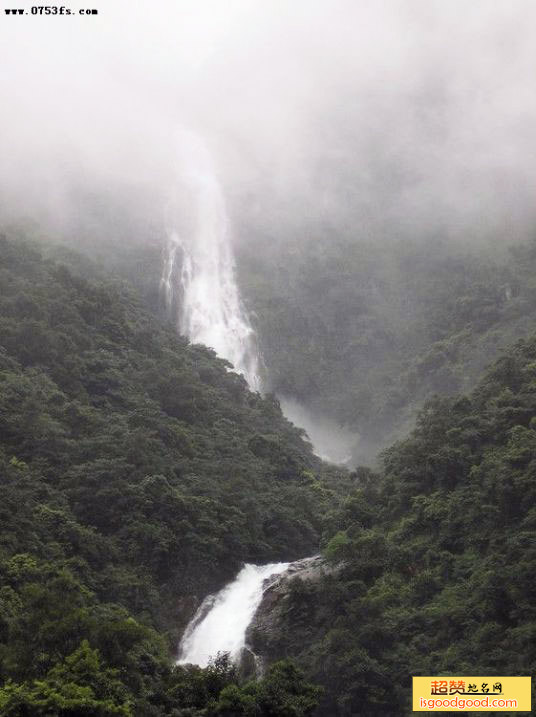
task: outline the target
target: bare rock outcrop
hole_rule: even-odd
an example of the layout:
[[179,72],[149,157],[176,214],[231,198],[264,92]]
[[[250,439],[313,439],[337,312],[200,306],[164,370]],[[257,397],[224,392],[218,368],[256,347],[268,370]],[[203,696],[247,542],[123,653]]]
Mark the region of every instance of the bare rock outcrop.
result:
[[268,578],[261,603],[255,614],[246,634],[246,642],[248,647],[257,658],[257,665],[262,669],[263,665],[283,657],[281,650],[281,638],[284,627],[284,618],[289,608],[290,598],[292,591],[300,590],[295,581],[306,583],[316,583],[326,576],[337,572],[340,567],[328,565],[322,556],[318,555],[293,562],[285,572],[273,578]]

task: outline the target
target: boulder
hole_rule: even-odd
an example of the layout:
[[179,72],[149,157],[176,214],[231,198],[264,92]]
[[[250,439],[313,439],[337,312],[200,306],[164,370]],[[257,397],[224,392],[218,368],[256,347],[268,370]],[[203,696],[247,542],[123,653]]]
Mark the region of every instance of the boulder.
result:
[[300,590],[300,583],[316,583],[326,576],[337,572],[341,567],[328,565],[322,556],[318,555],[293,562],[284,573],[266,580],[266,585],[261,603],[254,616],[246,633],[246,643],[250,651],[255,655],[257,663],[257,672],[261,672],[266,664],[278,659],[285,657],[281,649],[282,622],[282,618],[289,606],[289,598],[291,591]]

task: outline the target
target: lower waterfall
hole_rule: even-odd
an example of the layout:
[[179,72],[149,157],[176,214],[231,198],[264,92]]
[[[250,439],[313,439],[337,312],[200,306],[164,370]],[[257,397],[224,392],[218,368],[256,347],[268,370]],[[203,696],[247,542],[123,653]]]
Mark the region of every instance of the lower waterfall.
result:
[[178,664],[196,664],[202,667],[207,666],[210,658],[216,656],[218,652],[228,652],[233,661],[238,661],[245,646],[246,631],[262,599],[263,593],[267,586],[266,582],[270,577],[278,575],[288,569],[290,563],[274,563],[261,566],[246,563],[235,579],[216,594],[205,599],[188,625],[180,643]]

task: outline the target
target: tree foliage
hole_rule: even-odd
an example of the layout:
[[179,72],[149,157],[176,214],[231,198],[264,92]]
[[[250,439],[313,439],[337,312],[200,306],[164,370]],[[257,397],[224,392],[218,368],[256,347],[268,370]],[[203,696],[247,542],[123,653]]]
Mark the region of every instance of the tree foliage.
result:
[[[83,278],[88,263],[70,255],[71,268],[45,258],[31,245],[2,238],[0,244],[0,522],[0,676],[4,714],[173,714],[181,705],[170,696],[171,664],[179,634],[201,598],[233,577],[243,561],[266,562],[308,553],[318,548],[323,510],[336,504],[336,473],[323,467],[298,429],[284,419],[276,399],[249,392],[246,383],[209,349],[191,345],[145,310],[131,287],[92,270],[90,279]],[[320,491],[310,489],[311,472],[324,488]],[[216,701],[220,692],[214,688],[205,699]],[[199,672],[206,685],[210,673]]]
[[362,237],[355,226],[335,232],[315,226],[310,236],[267,236],[255,242],[242,242],[239,266],[244,294],[258,321],[258,331],[273,387],[280,394],[294,397],[321,415],[328,415],[359,433],[362,440],[355,460],[372,463],[378,451],[409,431],[420,407],[435,394],[452,395],[472,389],[487,366],[504,348],[534,329],[536,253],[534,242],[512,247],[509,252],[472,241],[461,244],[436,237]]
[[348,717],[357,714],[394,716],[410,712],[411,675],[531,675],[536,668],[536,585],[533,577],[536,569],[536,336],[518,343],[494,364],[470,396],[432,399],[421,412],[414,432],[384,452],[382,470],[376,474],[363,468],[354,475],[356,486],[336,519],[338,532],[325,538],[325,557],[340,569],[296,594],[291,590],[273,646],[268,645],[268,655],[290,654],[300,662],[310,679],[326,686],[320,713]]

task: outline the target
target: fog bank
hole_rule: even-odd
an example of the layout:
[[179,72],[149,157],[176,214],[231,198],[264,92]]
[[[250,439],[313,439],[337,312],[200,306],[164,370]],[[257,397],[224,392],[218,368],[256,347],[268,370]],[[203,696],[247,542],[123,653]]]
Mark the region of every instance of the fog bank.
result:
[[173,175],[172,136],[178,125],[200,132],[210,146],[231,209],[247,227],[246,240],[251,242],[267,228],[297,233],[312,222],[382,239],[394,233],[475,237],[496,234],[507,239],[524,238],[534,227],[536,100],[533,85],[536,50],[532,32],[536,8],[530,0],[473,0],[384,0],[374,3],[351,0],[246,1],[172,0],[159,3],[96,2],[98,17],[5,17],[0,29],[0,100],[4,109],[0,121],[0,209],[4,223],[39,217],[73,235],[86,220],[88,199],[118,205],[156,225],[162,220],[162,198]]

